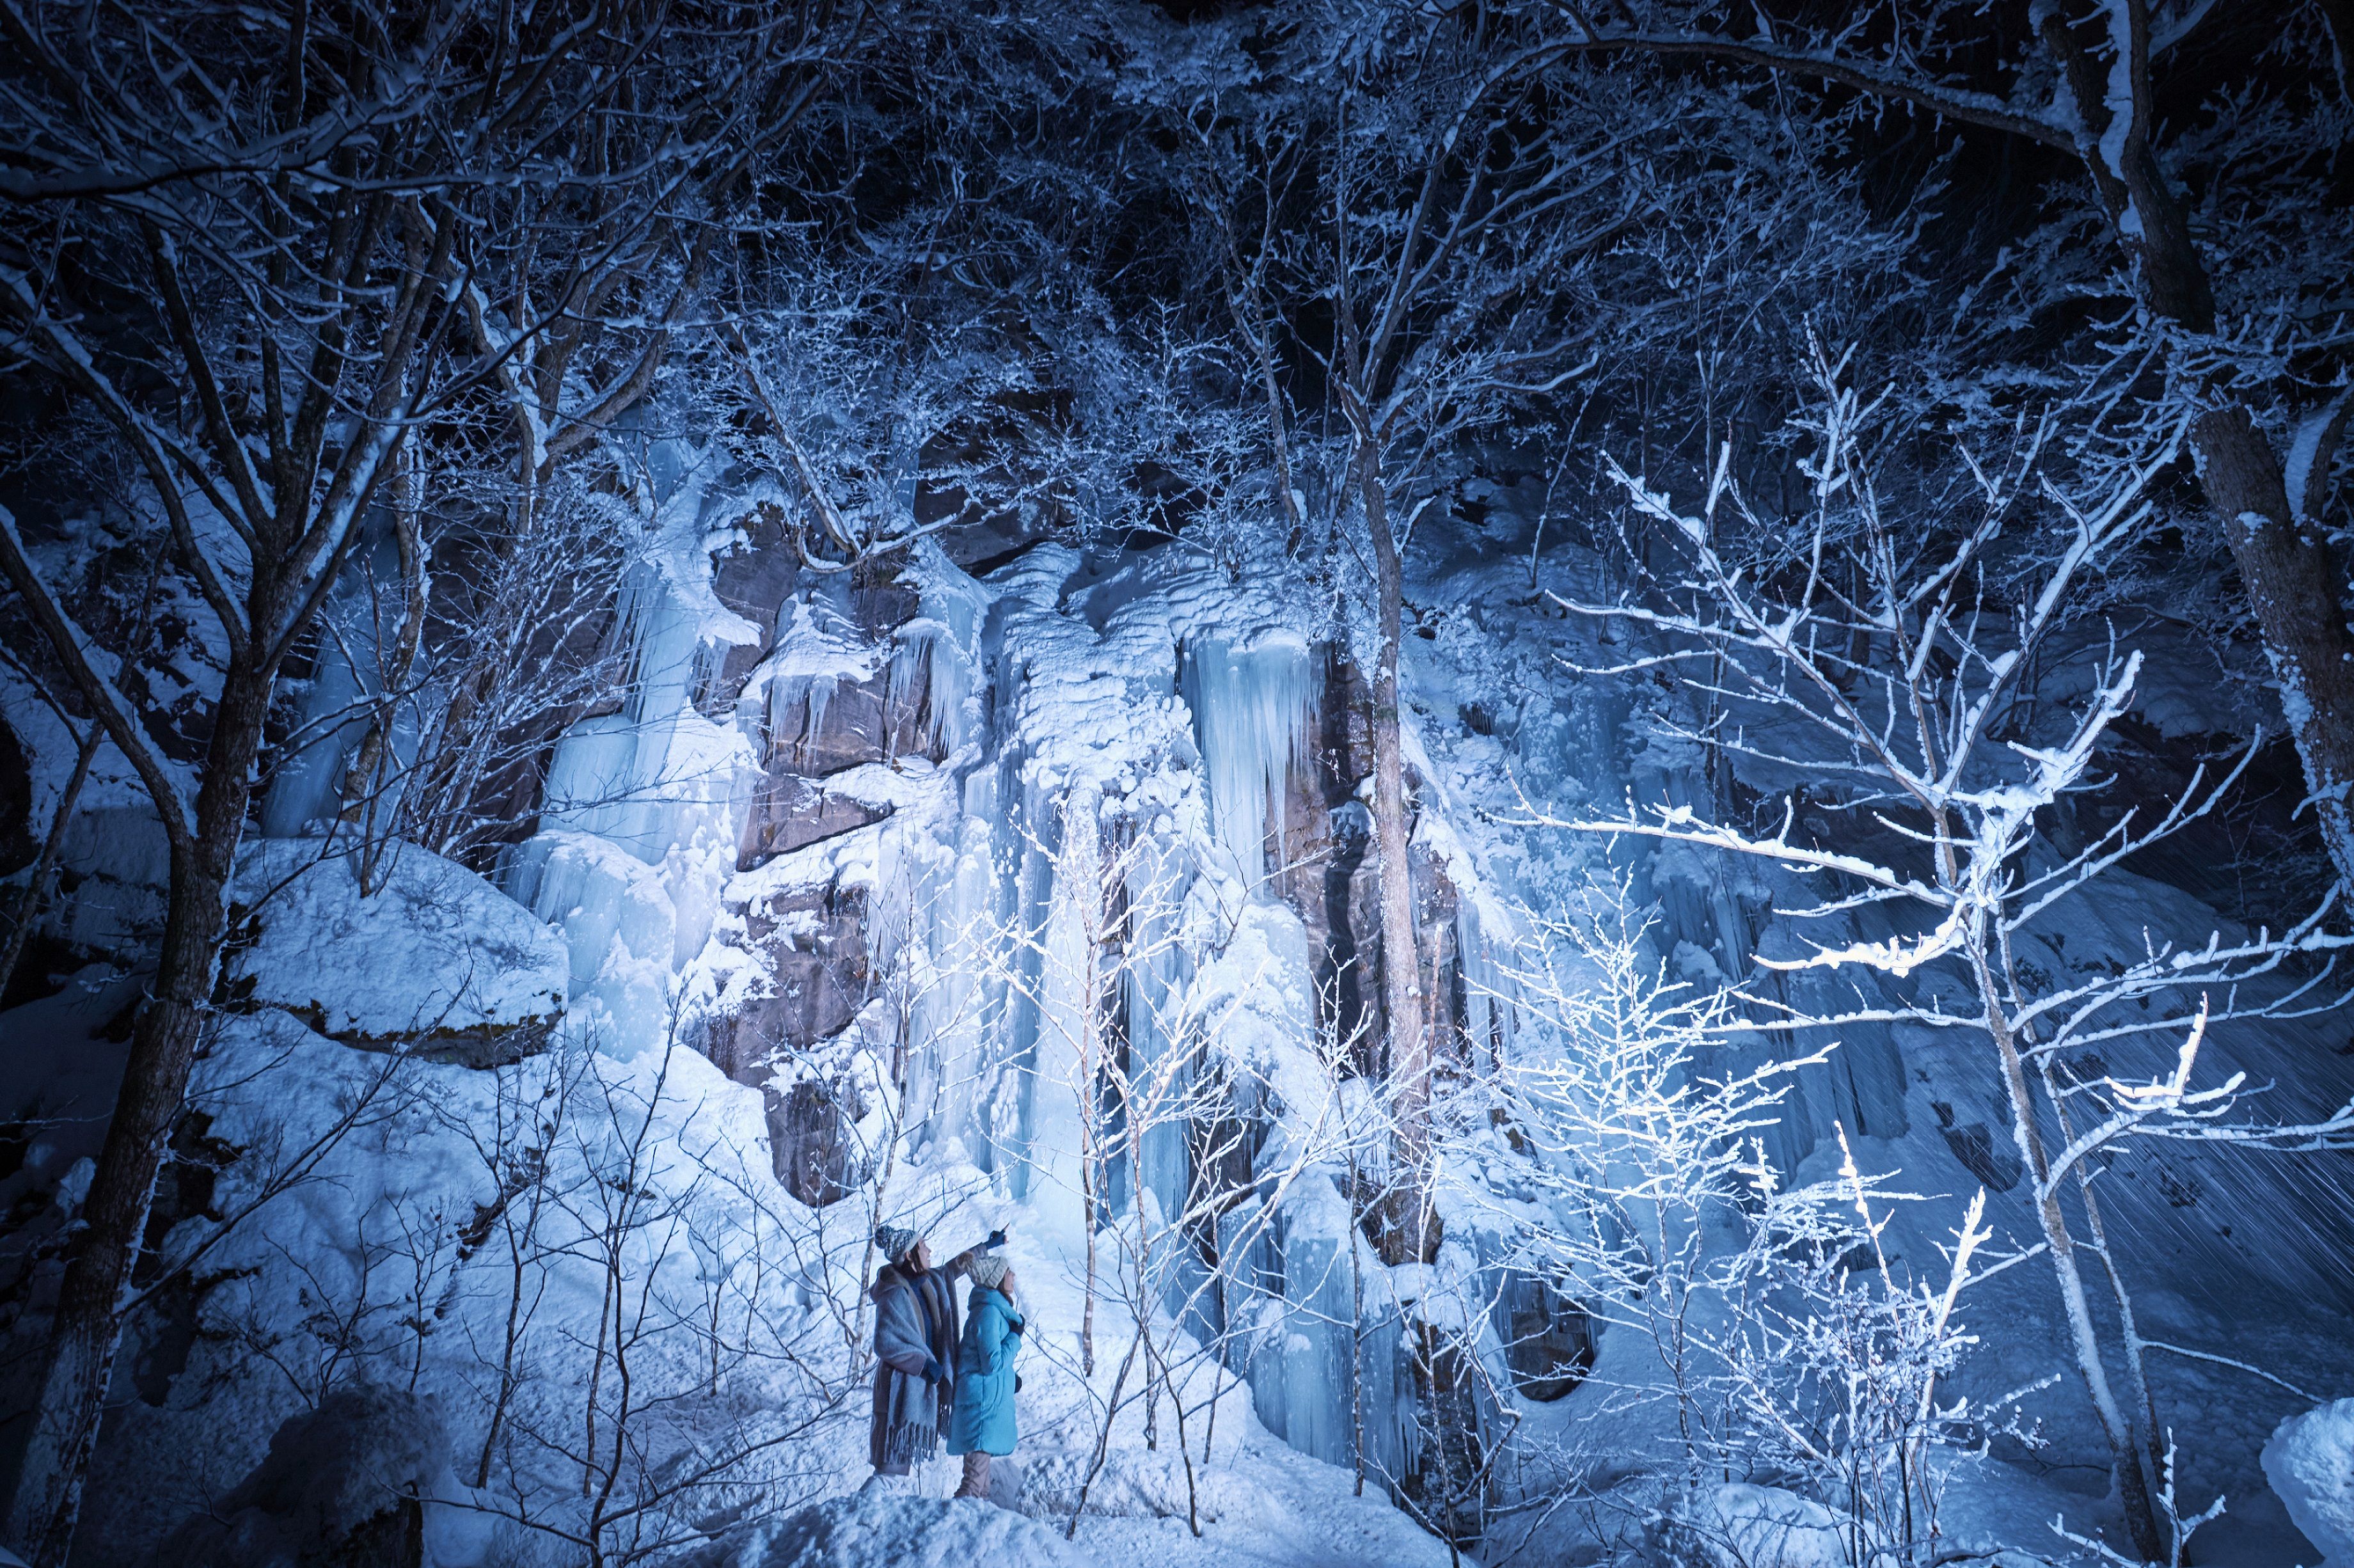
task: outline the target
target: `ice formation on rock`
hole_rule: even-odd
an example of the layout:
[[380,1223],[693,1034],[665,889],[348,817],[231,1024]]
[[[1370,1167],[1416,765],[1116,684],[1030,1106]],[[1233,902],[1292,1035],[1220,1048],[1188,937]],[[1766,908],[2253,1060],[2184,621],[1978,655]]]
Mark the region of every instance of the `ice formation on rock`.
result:
[[614,1054],[631,1055],[671,1041],[680,1022],[681,974],[703,949],[719,916],[722,886],[732,866],[753,767],[750,747],[737,728],[708,717],[698,705],[722,652],[758,635],[712,595],[709,554],[727,535],[727,506],[714,498],[690,451],[657,450],[673,485],[656,509],[653,544],[625,583],[619,621],[631,681],[620,713],[578,720],[557,742],[546,781],[539,832],[505,856],[500,876],[509,894],[565,932],[571,957],[575,1023]]
[[1273,636],[1246,646],[1208,637],[1187,648],[1182,690],[1192,715],[1211,797],[1216,838],[1247,886],[1263,876],[1267,832],[1282,832],[1289,773],[1304,760],[1315,687],[1311,654],[1302,641]]
[[[1267,1169],[1339,1099],[1331,1065],[1319,1055],[1318,938],[1272,879],[1308,776],[1325,655],[1309,629],[1175,552],[1106,561],[1045,543],[979,581],[928,546],[913,554],[895,627],[826,584],[790,586],[735,703],[736,733],[772,779],[801,777],[876,803],[870,815],[767,833],[718,884],[716,919],[691,929],[679,922],[675,867],[732,833],[673,810],[655,831],[559,805],[513,860],[508,884],[567,932],[580,1012],[610,1021],[617,1051],[645,1048],[667,1001],[728,1041],[726,1069],[769,1090],[779,1168],[902,1128],[916,1163],[971,1160],[1070,1257],[1082,1253],[1089,1226],[1183,1213],[1195,1181],[1187,1120],[1163,1113],[1206,1081],[1244,1086],[1232,1110]],[[1353,1225],[1332,1168],[1262,1192],[1246,1160],[1222,1226],[1247,1245],[1172,1235],[1157,1245],[1165,1299],[1202,1335],[1224,1335],[1270,1427],[1310,1453],[1348,1463],[1362,1419],[1371,1450],[1395,1462],[1399,1336],[1394,1323],[1352,1340],[1346,1308],[1380,1266]],[[638,661],[642,686],[621,715],[579,725],[560,747],[549,794],[627,795],[661,779],[642,735],[652,675],[718,662],[681,644]],[[823,952],[862,977],[836,1007],[784,1006],[801,951]],[[1155,1103],[1114,1103],[1100,1086],[1113,1051]],[[827,1133],[813,1121],[829,1097],[861,1130]],[[775,784],[756,782],[728,800],[789,799]],[[796,797],[804,821],[831,810],[812,791]],[[885,1078],[844,1065],[886,1058],[899,1064]],[[1214,1287],[1201,1259],[1205,1240],[1227,1278]]]
[[[752,1086],[733,1109],[791,1198],[843,1226],[886,1169],[880,1205],[936,1215],[957,1181],[1020,1219],[1030,1257],[1075,1276],[1089,1241],[1143,1234],[1169,1326],[1217,1351],[1268,1433],[1408,1498],[1503,1425],[1496,1399],[1563,1400],[1588,1364],[1636,1384],[1626,1348],[1599,1349],[1576,1301],[1512,1261],[1514,1224],[1544,1222],[1452,1172],[1437,1195],[1445,1239],[1432,1263],[1384,1264],[1359,1222],[1350,1181],[1384,1159],[1382,1136],[1337,1137],[1377,1121],[1377,865],[1364,806],[1363,685],[1341,634],[1179,546],[1137,552],[1041,542],[978,576],[923,542],[894,580],[747,567],[747,495],[679,447],[668,454],[612,633],[629,680],[618,708],[578,718],[554,744],[535,831],[502,856],[499,886],[408,847],[396,853],[383,908],[340,897],[343,861],[294,874],[232,977],[349,1039],[417,1027],[423,1014],[482,1032],[549,1019],[639,1072],[671,1047],[700,1051],[694,1082]],[[1528,916],[1618,875],[1660,915],[1655,943],[1672,977],[1703,987],[1745,977],[1797,1005],[1840,1001],[1829,977],[1752,970],[1752,954],[1782,955],[1774,878],[1681,849],[1511,842],[1484,829],[1522,803],[1635,796],[1702,807],[1720,785],[1694,749],[1647,732],[1626,690],[1599,683],[1546,694],[1499,679],[1449,696],[1430,671],[1418,674],[1405,738],[1416,810],[1408,870],[1432,950],[1443,1049],[1476,1071],[1547,1045],[1515,996]],[[1795,1172],[1836,1127],[1866,1140],[1928,1131],[1891,1032],[1867,1025],[1798,1079],[1768,1157]],[[742,1546],[742,1563],[831,1563],[887,1524],[954,1545],[946,1504],[847,1500]],[[1702,1499],[1692,1518],[1736,1548],[1811,1566],[1823,1558],[1816,1505],[1752,1487]],[[1970,1175],[2004,1186],[1989,1110],[1939,1083],[1939,1128]],[[383,921],[415,928],[378,991],[338,983],[295,940],[376,950]],[[1109,1464],[1092,1509],[1165,1516],[1175,1482],[1132,1454]],[[318,828],[335,768],[308,760],[281,781],[270,821]],[[239,885],[285,881],[321,844],[315,837],[249,845]],[[473,950],[460,959],[430,947],[438,899],[464,911]],[[1070,1449],[1037,1469],[1039,1497],[1077,1498]],[[1113,1093],[1115,1064],[1149,1096]],[[1211,1510],[1257,1507],[1242,1487]]]

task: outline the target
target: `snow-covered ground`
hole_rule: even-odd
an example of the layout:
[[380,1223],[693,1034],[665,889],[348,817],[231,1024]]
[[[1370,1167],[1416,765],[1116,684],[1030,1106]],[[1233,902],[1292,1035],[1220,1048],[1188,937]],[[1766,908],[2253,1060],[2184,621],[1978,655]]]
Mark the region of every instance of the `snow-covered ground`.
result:
[[[83,1552],[90,1562],[143,1562],[163,1538],[228,1495],[259,1465],[280,1426],[348,1383],[377,1383],[424,1397],[437,1413],[447,1463],[425,1513],[435,1565],[578,1561],[575,1537],[590,1528],[576,1457],[593,1440],[581,1395],[592,1375],[618,1376],[620,1361],[596,1342],[609,1266],[627,1272],[631,1461],[619,1481],[627,1540],[698,1547],[711,1563],[775,1563],[785,1515],[867,1480],[853,1278],[865,1237],[794,1202],[768,1169],[758,1092],[724,1080],[691,1052],[631,1064],[557,1054],[493,1073],[357,1053],[270,1012],[220,1032],[195,1096],[214,1146],[238,1151],[209,1196],[209,1214],[183,1220],[165,1248],[195,1258],[198,1298],[154,1313],[151,1337],[130,1348],[134,1398],[111,1425]],[[1214,1427],[1193,1413],[1192,1496],[1164,1409],[1158,1451],[1147,1446],[1140,1407],[1118,1422],[1070,1562],[1225,1563],[1441,1563],[1446,1552],[1379,1496],[1353,1497],[1348,1474],[1297,1453],[1258,1425],[1244,1386],[1225,1376]],[[1116,1358],[1102,1351],[1092,1381],[1078,1372],[1081,1288],[1073,1260],[1039,1236],[1024,1206],[989,1197],[987,1178],[969,1170],[924,1171],[906,1194],[952,1243],[1005,1224],[1034,1323],[1023,1355],[1023,1449],[998,1475],[999,1502],[1041,1525],[966,1519],[951,1533],[966,1545],[1035,1539],[1066,1522],[1089,1464]],[[519,1121],[553,1131],[536,1188],[514,1191],[496,1214],[495,1137]],[[528,1322],[503,1436],[488,1430],[520,1248],[529,1248]],[[625,1215],[594,1174],[626,1170],[642,1128],[643,1213]],[[890,1507],[946,1509],[956,1461],[938,1457],[917,1479],[930,1499],[887,1493]],[[1125,1343],[1129,1326],[1101,1303],[1094,1329],[1104,1347]],[[713,1485],[682,1480],[692,1456],[730,1463]],[[484,1444],[498,1448],[490,1486],[474,1485]],[[533,1202],[545,1204],[527,1237],[517,1234]]]
[[[868,633],[820,589],[788,598],[765,629],[712,597],[712,557],[737,538],[735,503],[686,463],[628,609],[639,682],[623,714],[583,720],[557,747],[549,811],[491,880],[408,848],[372,897],[311,839],[249,843],[236,897],[254,906],[204,1054],[154,1241],[177,1267],[143,1305],[98,1463],[78,1562],[135,1563],[255,1472],[284,1423],[357,1383],[418,1395],[444,1462],[424,1510],[438,1568],[642,1557],[748,1568],[997,1561],[1287,1566],[1456,1561],[1386,1495],[1413,1424],[1398,1340],[1495,1260],[1474,1208],[1456,1207],[1439,1260],[1387,1270],[1350,1220],[1333,1130],[1352,1114],[1320,1039],[1314,933],[1257,853],[1306,828],[1298,780],[1332,717],[1321,661],[1347,628],[1184,548],[1090,554],[1045,543],[978,581],[928,550],[911,572],[918,609],[896,632]],[[1696,856],[1528,824],[1686,788],[1694,760],[1649,723],[1681,697],[1649,679],[1578,674],[1617,656],[1594,624],[1564,618],[1537,588],[1588,592],[1598,567],[1568,546],[1531,564],[1502,492],[1485,530],[1433,524],[1420,535],[1406,662],[1408,755],[1421,789],[1417,848],[1447,883],[1467,1005],[1511,1050],[1511,946],[1527,921],[1622,874],[1663,914],[1659,957],[1685,980],[1721,984],[1776,941],[1788,885]],[[2166,1155],[2119,1167],[2110,1239],[2134,1277],[2161,1416],[2180,1439],[2186,1510],[2228,1497],[2201,1559],[2269,1568],[2315,1561],[2258,1461],[2280,1421],[2354,1387],[2345,1176],[2338,1164]],[[1023,1351],[1022,1445],[990,1505],[949,1501],[945,1458],[908,1490],[866,1487],[864,1296],[876,1221],[919,1227],[946,1253],[1003,1225],[1034,1330]],[[1158,846],[1120,870],[1135,919],[1119,983],[1137,1063],[1191,1041],[1267,1120],[1217,1236],[1250,1260],[1212,1322],[1193,1274],[1157,1263],[1147,1352],[1118,1281],[1121,1241],[1193,1203],[1182,1128],[1154,1127],[1116,1161],[1091,1167],[1073,1084],[1089,1082],[1086,957],[1108,844]],[[1860,1029],[1799,1080],[1771,1150],[1794,1180],[1832,1174],[1842,1133],[1861,1163],[1925,1193],[1886,1233],[1891,1266],[1928,1271],[2005,1137],[1991,1066],[1959,1031]],[[2051,1523],[2115,1534],[2105,1459],[2073,1379],[2049,1271],[2021,1266],[1973,1289],[1959,1310],[1974,1339],[1947,1386],[1978,1401],[2015,1394],[2026,1431],[1946,1466],[1944,1533],[1958,1551],[2067,1555]],[[1651,1533],[1676,1438],[1655,1351],[1613,1328],[1584,1383],[1548,1404],[1505,1390],[1490,1430],[1511,1430],[1482,1561],[1542,1568],[1634,1553]],[[55,1237],[88,1177],[136,976],[101,965],[0,1022],[8,1118],[39,1125],[1,1189],[17,1253]],[[743,831],[760,768],[828,746],[857,687],[925,694],[921,745],[822,776],[847,810],[805,844],[754,855]],[[826,1040],[721,1066],[696,1048],[713,1021],[779,999],[780,953],[817,951],[845,906],[863,909],[865,982]],[[2189,893],[2121,872],[2023,943],[2028,962],[2089,974],[2225,924]],[[2343,1099],[2354,1065],[2328,1015],[2219,1027],[2213,1059],[2278,1085],[2285,1115]],[[779,1180],[779,1104],[800,1084],[850,1085],[843,1197],[813,1207]],[[1753,1488],[1706,1502],[1736,1529],[1796,1531],[1781,1563],[1830,1562],[1797,1499]],[[139,886],[135,856],[95,839],[76,851],[101,886]],[[2190,692],[2156,691],[2155,725],[2224,724]],[[716,659],[757,650],[730,712],[709,697]],[[2031,1239],[2022,1189],[1989,1206],[2001,1245]],[[1345,1321],[1352,1283],[1389,1322],[1355,1347]],[[108,942],[91,911],[66,916],[86,947]],[[1371,1479],[1347,1467],[1361,1416]],[[1491,1359],[1495,1329],[1454,1319]],[[2307,1443],[2299,1476],[2343,1450]],[[1377,1363],[1353,1409],[1350,1366]],[[1165,887],[1137,867],[1182,863]]]

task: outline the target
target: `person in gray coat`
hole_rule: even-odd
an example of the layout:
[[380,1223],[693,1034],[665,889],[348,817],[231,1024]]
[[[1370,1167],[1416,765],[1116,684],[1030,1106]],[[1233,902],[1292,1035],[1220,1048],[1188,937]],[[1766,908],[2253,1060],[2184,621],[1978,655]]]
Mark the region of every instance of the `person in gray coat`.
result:
[[937,1452],[953,1408],[959,1319],[954,1278],[982,1254],[1003,1245],[1002,1229],[937,1267],[931,1263],[928,1239],[912,1231],[885,1224],[876,1230],[874,1242],[886,1260],[868,1291],[876,1308],[875,1351],[877,1359],[869,1456],[877,1476],[903,1477]]

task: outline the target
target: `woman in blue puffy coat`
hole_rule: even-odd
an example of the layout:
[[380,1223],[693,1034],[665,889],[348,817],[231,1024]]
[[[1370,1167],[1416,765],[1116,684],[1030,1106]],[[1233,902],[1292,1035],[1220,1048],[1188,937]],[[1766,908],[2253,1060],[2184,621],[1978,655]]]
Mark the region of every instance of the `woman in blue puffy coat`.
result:
[[1013,1302],[1015,1274],[1002,1257],[985,1255],[966,1266],[973,1286],[959,1347],[948,1452],[963,1456],[963,1475],[957,1497],[988,1498],[991,1458],[1010,1454],[1017,1443],[1015,1397],[1021,1381],[1012,1367],[1026,1322]]

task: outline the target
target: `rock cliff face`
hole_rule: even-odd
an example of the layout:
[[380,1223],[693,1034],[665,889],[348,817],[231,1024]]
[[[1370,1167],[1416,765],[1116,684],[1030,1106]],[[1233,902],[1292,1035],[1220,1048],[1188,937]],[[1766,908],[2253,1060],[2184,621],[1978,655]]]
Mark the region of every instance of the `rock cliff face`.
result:
[[[746,896],[739,943],[766,980],[739,1008],[704,1019],[697,1047],[742,1082],[767,1084],[781,1065],[840,1058],[872,1043],[854,1036],[862,1012],[888,990],[919,902],[939,918],[942,886],[887,886],[867,880],[863,843],[913,865],[930,854],[956,854],[964,885],[991,884],[978,905],[954,912],[967,928],[1023,916],[1051,918],[1053,863],[1071,853],[1067,781],[1056,751],[1076,730],[1025,730],[1023,714],[1074,701],[1050,655],[1024,644],[1021,612],[984,617],[982,644],[952,659],[993,659],[994,670],[958,670],[904,648],[930,630],[919,602],[882,591],[865,597],[847,635],[869,638],[877,668],[861,678],[811,683],[786,705],[772,701],[736,868],[744,874],[773,866],[773,884]],[[1130,806],[1151,790],[1118,775],[1134,767],[1130,735],[1097,736],[1085,762],[1114,775],[1094,782],[1098,864],[1134,855],[1138,835],[1211,856],[1242,893],[1295,916],[1309,958],[1307,1028],[1346,1044],[1355,1071],[1373,1077],[1384,1069],[1377,874],[1359,788],[1372,769],[1364,681],[1331,643],[1283,644],[1280,662],[1304,667],[1310,680],[1273,723],[1250,710],[1269,673],[1223,641],[1188,642],[1176,626],[1154,662],[1091,673],[1099,689],[1080,728],[1150,693],[1176,735],[1176,750],[1147,758],[1163,788],[1191,793],[1210,842],[1186,845],[1172,821],[1140,822]],[[824,1086],[802,1076],[773,1101],[778,1164],[798,1194],[847,1192],[863,1098],[843,1077]],[[1440,855],[1418,842],[1412,865],[1422,927],[1431,932],[1441,1061],[1454,1066],[1493,1046],[1493,1005],[1469,996],[1459,963],[1459,897]],[[937,1056],[944,1042],[893,1036],[895,1056]],[[1244,670],[1220,685],[1204,683],[1199,664],[1213,657]],[[999,1028],[1020,1028],[1018,997],[986,1005]],[[1111,1000],[1112,1033],[1126,1037],[1133,997]],[[988,933],[973,927],[939,934],[981,946]],[[790,602],[767,613],[790,620],[805,612]],[[946,1065],[934,1059],[915,1068],[938,1079]],[[975,837],[991,841],[987,854],[959,847]],[[905,615],[897,625],[875,624],[876,611]],[[1075,577],[1101,568],[1074,556]],[[835,849],[778,863],[821,844]],[[1230,726],[1221,702],[1243,709]],[[885,832],[904,805],[910,819]],[[1225,752],[1226,779],[1209,762]]]
[[[1250,1321],[1290,1325],[1266,1353],[1235,1353],[1269,1425],[1322,1457],[1347,1459],[1355,1439],[1344,1307],[1363,1236],[1333,1174],[1290,1185],[1266,1176],[1354,1076],[1375,1082],[1383,1067],[1375,884],[1360,786],[1371,771],[1364,683],[1329,620],[1235,579],[1180,543],[1146,550],[1023,544],[1001,560],[963,564],[929,543],[883,570],[820,575],[796,567],[770,514],[690,473],[663,510],[657,561],[633,581],[616,630],[633,682],[621,709],[575,723],[556,744],[537,831],[502,862],[505,889],[565,934],[575,1023],[617,1054],[689,1046],[764,1096],[775,1171],[796,1199],[821,1207],[854,1193],[885,1160],[970,1161],[1083,1251],[1086,1230],[1149,1192],[1162,1213],[1204,1215],[1181,1273],[1226,1285],[1184,1292],[1198,1333]],[[1490,1043],[1460,970],[1460,860],[1417,773],[1429,833],[1413,861],[1447,1063]],[[1394,1330],[1367,1341],[1378,1372],[1364,1411],[1368,1438],[1395,1469],[1413,1438],[1399,1414],[1434,1372]],[[1183,1115],[1164,1115],[1107,1085],[1157,1075],[1186,1096]],[[1443,1370],[1422,1403],[1463,1405],[1461,1369]]]

